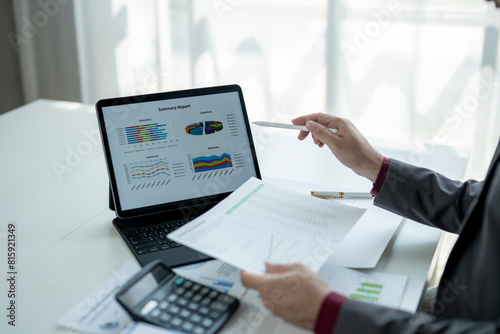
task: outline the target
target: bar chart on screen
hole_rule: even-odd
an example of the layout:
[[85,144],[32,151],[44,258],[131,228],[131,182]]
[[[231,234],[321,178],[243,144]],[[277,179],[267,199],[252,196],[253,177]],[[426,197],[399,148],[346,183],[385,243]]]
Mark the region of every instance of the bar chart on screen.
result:
[[150,124],[146,124],[124,127],[126,128],[119,128],[117,132],[120,144],[122,145],[126,145],[150,142],[156,141],[163,140],[167,139],[168,135],[167,128],[167,124],[152,123]]

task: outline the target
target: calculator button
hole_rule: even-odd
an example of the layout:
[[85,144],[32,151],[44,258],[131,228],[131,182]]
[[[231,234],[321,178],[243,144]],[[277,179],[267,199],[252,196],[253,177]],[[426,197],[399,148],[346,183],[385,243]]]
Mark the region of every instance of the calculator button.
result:
[[186,281],[184,285],[185,288],[188,289],[193,285],[193,282],[191,281]]
[[195,295],[192,300],[193,302],[197,302],[201,301],[202,297],[201,295]]
[[146,315],[148,314],[158,306],[158,301],[157,301],[153,299],[151,300],[150,300],[142,307],[141,312],[140,310],[141,315]]
[[191,290],[195,292],[200,290],[201,289],[201,285],[195,283],[192,287],[192,288]]
[[171,321],[171,325],[175,327],[177,327],[181,325],[183,321],[179,318],[175,318]]
[[168,323],[170,321],[171,317],[170,315],[166,313],[162,313],[159,319],[160,319],[160,321],[164,323]]
[[158,318],[156,317],[160,316],[161,312],[162,311],[158,308],[155,309],[148,315],[154,318]]
[[208,316],[214,319],[216,319],[220,317],[221,313],[216,311],[211,311]]
[[209,313],[209,309],[206,307],[201,307],[199,311],[199,313],[203,315],[207,315]]
[[180,312],[180,316],[184,318],[188,318],[191,314],[191,312],[187,310],[183,310]]
[[192,323],[186,322],[186,324],[185,322],[181,328],[181,330],[188,332],[191,332],[193,330],[194,326]]
[[217,299],[217,301],[227,304],[231,304],[234,300],[233,298],[227,295],[222,294],[221,293]]
[[189,291],[185,293],[184,296],[184,297],[188,299],[192,298],[194,293],[191,291]]
[[167,299],[168,301],[172,303],[176,301],[178,298],[178,296],[173,294],[171,294]]
[[192,316],[190,320],[192,320],[190,321],[196,324],[199,323],[202,319],[202,317],[196,314]]
[[205,333],[205,329],[201,327],[197,327],[193,332],[195,334],[203,334]]
[[210,298],[205,298],[201,301],[201,305],[206,306],[210,304],[211,300]]
[[211,309],[219,312],[224,312],[228,309],[227,305],[223,304],[219,302],[215,302],[210,305],[210,307]]
[[164,310],[168,308],[169,304],[170,303],[166,301],[162,301],[159,305],[159,308],[162,310]]
[[209,291],[210,290],[206,287],[203,287],[200,291],[199,293],[202,295],[204,295],[208,293]]
[[185,290],[184,288],[180,287],[181,288],[177,288],[175,291],[176,294],[180,295],[184,294]]
[[213,298],[215,298],[219,293],[217,291],[213,290],[209,293],[208,297]]
[[178,305],[182,306],[186,306],[188,304],[188,300],[184,298],[180,298],[177,303]]
[[196,311],[200,305],[199,304],[195,302],[191,302],[188,306],[189,309],[193,311]]
[[207,318],[205,318],[202,322],[202,326],[206,327],[210,327],[213,323],[213,321],[211,319]]
[[174,284],[177,286],[181,286],[185,283],[185,279],[183,277],[179,277],[175,280]]
[[168,313],[174,314],[174,315],[178,313],[179,313],[180,309],[180,308],[174,305],[175,306],[170,307],[168,311],[170,312]]

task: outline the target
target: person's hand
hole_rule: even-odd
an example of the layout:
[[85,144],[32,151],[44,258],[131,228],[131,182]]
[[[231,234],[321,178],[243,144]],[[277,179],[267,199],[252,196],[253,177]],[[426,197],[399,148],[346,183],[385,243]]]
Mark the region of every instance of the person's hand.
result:
[[[361,134],[351,122],[345,119],[322,113],[317,113],[299,117],[292,120],[293,125],[305,125],[312,135],[315,144],[322,148],[326,144],[341,163],[350,168],[357,174],[365,177],[371,181],[375,182],[383,162],[383,156],[376,151],[368,142],[365,137]],[[309,132],[301,130],[298,136],[299,140],[303,140],[308,136]],[[328,128],[338,129],[337,134],[333,134]]]
[[314,329],[315,324],[317,319],[323,302],[330,292],[329,288],[320,277],[301,264],[279,265],[266,263],[267,275],[257,275],[242,271],[241,276],[242,284],[247,287],[258,290],[264,305],[274,314],[294,324],[307,329]]

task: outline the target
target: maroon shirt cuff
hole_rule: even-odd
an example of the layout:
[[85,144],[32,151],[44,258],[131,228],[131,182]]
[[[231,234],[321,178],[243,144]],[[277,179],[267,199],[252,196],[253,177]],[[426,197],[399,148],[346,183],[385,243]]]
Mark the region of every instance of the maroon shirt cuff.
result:
[[328,333],[328,334],[332,333],[336,323],[338,315],[343,305],[348,299],[347,297],[341,295],[334,292],[331,292],[325,299],[320,310],[316,324],[314,330],[316,334]]
[[389,166],[390,159],[385,157],[384,156],[382,165],[372,189],[370,192],[373,196],[377,197],[378,196],[384,182],[385,181]]

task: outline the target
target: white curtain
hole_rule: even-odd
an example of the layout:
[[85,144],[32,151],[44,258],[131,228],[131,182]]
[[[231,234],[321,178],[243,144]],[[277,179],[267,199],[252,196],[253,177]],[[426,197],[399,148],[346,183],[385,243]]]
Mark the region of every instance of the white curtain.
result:
[[[58,3],[61,13],[48,18],[50,22],[41,28],[35,46],[58,56],[54,71],[65,68],[62,74],[76,72],[73,77],[80,101],[93,104],[100,98],[232,83],[240,84],[243,89],[250,119],[286,122],[298,115],[314,112],[327,112],[349,118],[368,136],[398,140],[412,141],[424,149],[436,144],[447,144],[472,148],[468,176],[482,178],[500,134],[498,71],[498,34],[500,22],[500,12],[484,0],[349,0],[73,0],[41,0],[42,3]],[[34,55],[33,45],[21,48],[25,79],[37,75],[38,79],[27,85],[29,100],[47,96],[44,89],[57,85],[61,81],[40,74],[41,65]],[[17,19],[32,18],[44,8],[27,0],[14,0],[17,7]],[[71,16],[61,21],[75,24],[70,30],[55,24],[62,16]],[[70,45],[76,50],[73,57],[61,55]],[[71,6],[72,13],[63,12]],[[50,94],[49,98],[57,98],[57,94]]]

